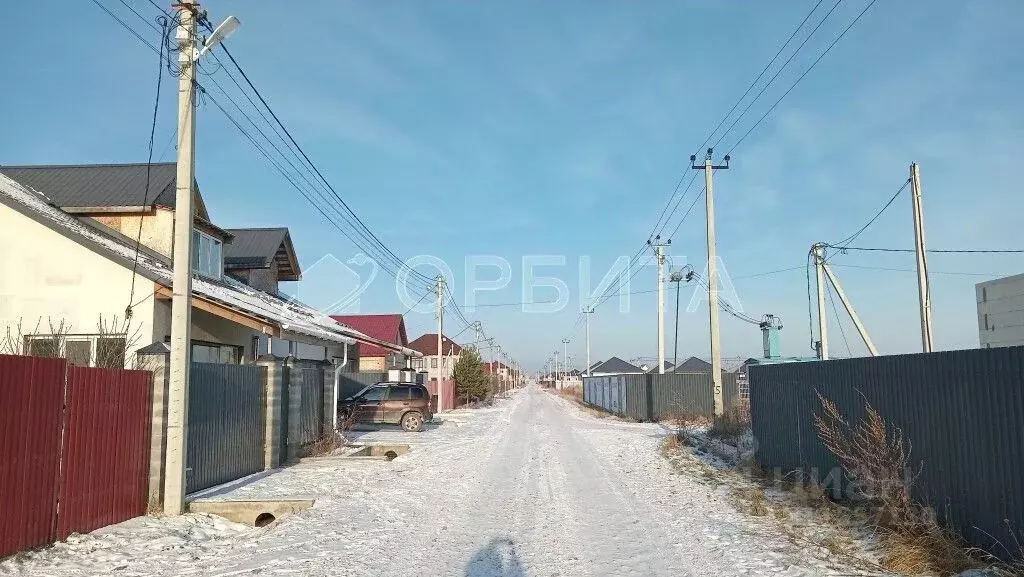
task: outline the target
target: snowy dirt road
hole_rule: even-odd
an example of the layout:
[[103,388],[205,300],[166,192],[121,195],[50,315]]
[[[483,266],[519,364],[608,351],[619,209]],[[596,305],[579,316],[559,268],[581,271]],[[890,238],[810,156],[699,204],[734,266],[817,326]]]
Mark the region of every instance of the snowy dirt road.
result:
[[629,423],[589,416],[567,401],[531,387],[487,410],[454,413],[443,425],[413,436],[394,431],[363,434],[361,441],[412,439],[413,451],[391,462],[312,461],[266,475],[223,493],[223,497],[268,498],[315,496],[314,508],[260,530],[233,524],[215,517],[196,515],[165,519],[140,518],[0,563],[0,575],[361,575],[411,575],[497,577],[621,575],[823,575],[831,572],[808,560],[783,539],[732,509],[726,493],[676,472],[657,450],[665,431],[659,425]]

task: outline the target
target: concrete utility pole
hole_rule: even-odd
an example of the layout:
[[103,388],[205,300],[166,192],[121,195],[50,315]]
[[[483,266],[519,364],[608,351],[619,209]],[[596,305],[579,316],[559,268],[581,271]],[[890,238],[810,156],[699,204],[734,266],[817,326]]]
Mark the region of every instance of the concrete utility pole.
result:
[[829,356],[828,350],[827,327],[827,322],[825,305],[824,250],[822,243],[815,243],[812,248],[814,256],[816,278],[819,340],[817,348],[817,355],[820,360],[828,360]]
[[878,352],[860,318],[851,302],[847,297],[840,284],[837,277],[833,273],[829,264],[822,264],[822,268],[829,282],[830,282],[855,326],[871,356],[877,356]]
[[675,283],[677,288],[676,293],[676,302],[674,336],[674,350],[673,371],[678,364],[678,347],[679,325],[679,315],[680,293],[681,283],[685,278],[688,282],[692,277],[692,270],[686,274],[682,271],[690,268],[688,264],[684,268],[674,272],[670,276],[670,282]]
[[719,328],[718,283],[713,192],[713,170],[724,170],[729,168],[730,155],[725,155],[723,165],[713,165],[712,160],[713,149],[708,147],[704,165],[693,164],[696,160],[696,155],[691,155],[692,168],[705,171],[706,199],[706,223],[708,266],[708,280],[712,376],[714,396],[714,408],[716,417],[724,414],[724,401],[722,383],[720,333]]
[[566,376],[568,372],[569,368],[568,363],[569,357],[567,353],[567,346],[570,341],[567,337],[562,339],[563,347],[563,362],[565,370],[563,371],[562,388],[564,388],[565,384]]
[[193,186],[195,175],[194,142],[195,120],[195,86],[197,18],[199,9],[197,4],[185,2],[177,5],[180,22],[175,34],[179,45],[179,59],[178,148],[176,176],[176,201],[174,226],[172,305],[167,433],[164,493],[164,514],[179,515],[184,512],[186,480],[188,413],[190,358],[192,240],[194,215]]
[[658,290],[658,374],[664,374],[665,354],[664,310],[665,304],[665,287],[664,266],[665,260],[664,247],[671,245],[671,238],[664,243],[660,242],[660,235],[656,235],[653,244],[649,239],[648,244],[654,248],[657,257],[658,273],[658,278],[657,282]]
[[925,239],[919,166],[915,161],[910,167],[912,186],[912,197],[917,273],[919,288],[919,301],[923,352],[932,352],[933,345],[930,290],[926,259]]
[[444,300],[444,288],[445,278],[439,273],[436,278],[437,304],[437,318],[438,322],[437,331],[437,359],[438,367],[437,387],[438,401],[437,412],[442,412],[444,405],[444,396],[442,383],[443,369],[443,322]]
[[582,310],[585,315],[586,327],[586,353],[587,373],[587,377],[591,376],[591,367],[590,344],[590,315],[594,314],[594,309],[592,307]]
[[558,357],[559,353],[556,349],[554,352],[554,362],[553,385],[554,388],[558,389],[558,383],[560,379],[559,374],[558,361]]

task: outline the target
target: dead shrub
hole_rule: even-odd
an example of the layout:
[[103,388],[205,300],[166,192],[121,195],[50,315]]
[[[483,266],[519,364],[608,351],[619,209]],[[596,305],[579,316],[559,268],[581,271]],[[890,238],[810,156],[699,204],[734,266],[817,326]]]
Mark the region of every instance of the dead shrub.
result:
[[738,401],[733,403],[725,410],[723,415],[714,417],[712,425],[708,432],[709,435],[727,442],[731,442],[734,444],[740,440],[744,434],[750,427],[750,410],[749,403],[742,401]]
[[664,414],[662,419],[677,428],[684,429],[706,427],[710,427],[713,422],[712,418],[703,414],[683,411],[678,409],[671,409]]
[[815,427],[826,448],[837,457],[850,480],[853,491],[872,511],[872,523],[878,534],[884,552],[880,561],[884,569],[902,573],[952,575],[981,565],[970,554],[958,536],[940,526],[932,510],[915,502],[910,492],[921,470],[920,464],[914,473],[911,464],[912,445],[900,428],[888,425],[878,411],[865,401],[866,418],[852,425],[843,416],[835,403],[817,393],[824,414],[814,416]]
[[347,442],[343,435],[338,431],[333,434],[328,434],[314,442],[304,445],[301,449],[300,453],[302,457],[319,457],[331,455],[341,448],[346,446]]

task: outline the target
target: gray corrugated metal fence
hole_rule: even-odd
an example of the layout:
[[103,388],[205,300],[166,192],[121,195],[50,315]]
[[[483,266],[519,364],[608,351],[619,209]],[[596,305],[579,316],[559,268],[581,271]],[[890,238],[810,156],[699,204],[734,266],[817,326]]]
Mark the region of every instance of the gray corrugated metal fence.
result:
[[186,486],[188,492],[200,490],[263,470],[264,465],[265,415],[265,392],[266,368],[255,365],[193,363],[190,374],[187,455],[188,468]]
[[388,372],[351,372],[349,373],[342,373],[340,381],[339,399],[344,399],[358,392],[368,385],[374,384],[387,381],[388,377]]
[[[712,415],[714,410],[713,389],[711,374],[634,374],[592,377],[584,377],[584,401],[614,414],[642,421],[658,421],[675,415],[690,414]],[[723,389],[726,406],[735,401],[737,394],[736,374],[723,373]]]
[[289,377],[293,379],[299,379],[301,390],[299,422],[299,444],[311,443],[321,438],[322,434],[324,414],[324,404],[323,400],[324,388],[324,368],[320,365],[299,364],[291,369]]
[[841,490],[842,476],[832,474],[839,462],[822,444],[813,423],[813,414],[822,412],[817,393],[835,402],[850,423],[863,418],[865,401],[871,404],[891,426],[899,427],[912,443],[911,463],[924,466],[915,485],[915,498],[934,507],[940,518],[977,546],[991,548],[994,538],[1005,544],[1016,542],[1008,530],[1024,531],[1024,347],[1011,347],[757,366],[750,366],[750,393],[753,432],[758,443],[757,459],[764,468],[800,471]]

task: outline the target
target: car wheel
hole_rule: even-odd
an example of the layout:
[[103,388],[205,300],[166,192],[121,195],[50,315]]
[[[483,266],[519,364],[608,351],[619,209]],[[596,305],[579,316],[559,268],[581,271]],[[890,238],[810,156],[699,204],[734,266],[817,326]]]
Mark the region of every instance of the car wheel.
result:
[[401,425],[404,430],[410,432],[418,432],[423,430],[423,418],[421,414],[417,412],[411,412],[404,415],[401,421]]

